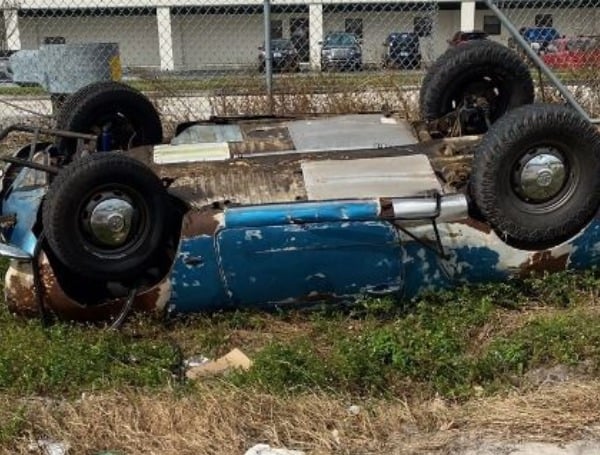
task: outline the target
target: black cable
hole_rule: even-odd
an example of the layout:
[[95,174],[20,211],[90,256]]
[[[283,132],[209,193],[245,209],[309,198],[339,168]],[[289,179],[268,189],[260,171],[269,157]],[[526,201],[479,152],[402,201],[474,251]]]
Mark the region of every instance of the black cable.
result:
[[128,295],[126,302],[118,316],[112,324],[110,325],[109,330],[119,330],[132,309],[134,301],[138,291],[139,287],[137,285],[132,287]]
[[39,263],[39,257],[42,249],[42,245],[45,240],[45,232],[42,230],[35,245],[32,258],[32,265],[34,288],[35,298],[41,323],[44,328],[48,327],[49,323],[48,313],[47,312],[43,302],[42,291],[42,284]]

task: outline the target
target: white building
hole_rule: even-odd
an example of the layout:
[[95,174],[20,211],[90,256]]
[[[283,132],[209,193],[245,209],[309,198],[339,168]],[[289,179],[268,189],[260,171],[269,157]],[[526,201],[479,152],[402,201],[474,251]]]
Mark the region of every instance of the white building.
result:
[[[263,42],[264,32],[263,0],[213,0],[198,2],[187,0],[162,0],[158,3],[139,0],[111,0],[100,4],[89,0],[16,0],[12,3],[2,2],[7,49],[35,49],[47,41],[84,42],[119,42],[123,66],[159,68],[163,70],[229,68],[256,64],[258,45]],[[506,43],[508,33],[491,13],[475,2],[425,1],[388,0],[384,2],[361,0],[272,0],[271,28],[274,36],[288,37],[300,27],[308,26],[308,54],[312,68],[319,67],[320,42],[327,31],[340,30],[355,31],[362,34],[364,61],[371,64],[379,61],[384,38],[392,31],[411,31],[431,20],[431,35],[422,37],[421,46],[426,58],[434,58],[447,47],[447,41],[456,30],[485,29],[493,38]],[[599,8],[554,8],[519,8],[506,10],[517,27],[551,22],[562,34],[600,34]]]

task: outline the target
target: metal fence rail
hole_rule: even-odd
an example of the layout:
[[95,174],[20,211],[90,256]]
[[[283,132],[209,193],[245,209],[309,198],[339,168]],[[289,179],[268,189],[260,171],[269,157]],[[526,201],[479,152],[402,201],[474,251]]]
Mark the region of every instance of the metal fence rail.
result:
[[[331,0],[221,0],[195,1],[169,0],[152,5],[138,0],[110,0],[100,3],[84,0],[1,1],[0,44],[5,50],[0,56],[0,124],[53,113],[47,88],[57,81],[71,81],[76,85],[75,75],[94,64],[81,60],[73,66],[73,59],[55,50],[53,60],[46,57],[49,48],[86,43],[117,43],[119,61],[98,51],[96,66],[109,68],[103,77],[117,77],[148,94],[159,109],[166,125],[213,115],[341,113],[372,111],[387,108],[417,117],[416,97],[425,69],[449,46],[448,42],[457,30],[482,29],[492,38],[518,50],[526,60],[530,58],[493,10],[476,2]],[[552,69],[553,77],[543,76],[540,98],[560,99],[555,84],[560,81],[591,116],[600,110],[597,87],[600,77],[600,21],[596,20],[600,10],[595,0],[566,0],[516,1],[499,0],[493,3],[516,29],[534,55]],[[11,74],[7,64],[10,52],[18,50],[32,66],[29,71]],[[36,72],[43,75],[42,81],[25,80]]]

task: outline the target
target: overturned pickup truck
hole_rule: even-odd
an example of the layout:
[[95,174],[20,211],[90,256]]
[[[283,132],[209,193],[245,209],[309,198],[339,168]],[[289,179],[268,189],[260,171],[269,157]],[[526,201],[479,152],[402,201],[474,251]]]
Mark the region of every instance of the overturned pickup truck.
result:
[[[510,50],[496,44],[474,42],[446,52],[429,71],[421,92],[421,111],[432,133],[448,137],[459,130],[469,136],[418,141],[407,124],[391,115],[356,115],[307,119],[252,119],[182,124],[170,144],[162,144],[161,122],[152,104],[139,92],[116,82],[96,83],[71,96],[58,117],[56,130],[14,126],[0,133],[0,139],[15,131],[31,131],[34,140],[6,160],[1,193],[2,255],[11,258],[5,288],[7,305],[21,313],[51,311],[65,318],[88,319],[115,317],[126,307],[147,311],[192,312],[213,309],[302,304],[350,299],[366,295],[412,298],[422,291],[526,275],[534,271],[589,267],[600,262],[600,133],[574,111],[564,106],[533,104],[533,85],[527,68]],[[54,135],[53,142],[39,142],[38,135]]]

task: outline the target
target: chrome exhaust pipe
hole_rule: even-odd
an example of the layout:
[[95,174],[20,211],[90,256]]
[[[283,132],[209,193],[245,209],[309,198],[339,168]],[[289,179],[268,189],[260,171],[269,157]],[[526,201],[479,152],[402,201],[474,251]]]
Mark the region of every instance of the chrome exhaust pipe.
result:
[[399,221],[408,221],[412,224],[418,221],[429,222],[434,219],[437,222],[449,222],[462,220],[468,218],[468,201],[464,194],[457,193],[455,194],[430,196],[426,197],[418,197],[396,198],[391,199],[393,212],[392,219]]

